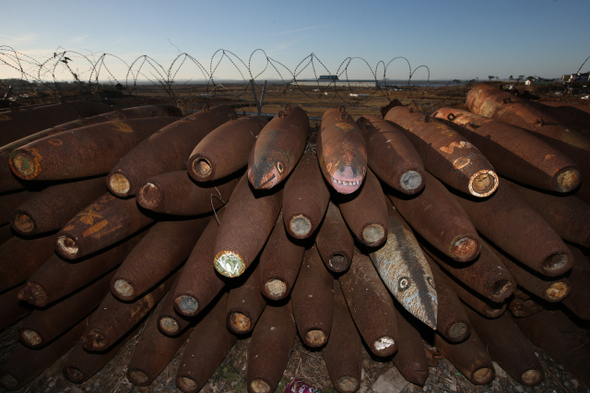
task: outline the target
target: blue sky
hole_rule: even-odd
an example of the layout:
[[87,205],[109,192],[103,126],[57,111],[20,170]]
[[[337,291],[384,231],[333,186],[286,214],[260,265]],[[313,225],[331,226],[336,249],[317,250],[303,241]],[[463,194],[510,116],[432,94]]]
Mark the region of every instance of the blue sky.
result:
[[[336,73],[341,63],[350,57],[365,59],[351,61],[347,69],[351,78],[370,78],[379,61],[388,62],[399,55],[405,57],[414,69],[421,65],[428,65],[431,79],[487,79],[491,75],[507,78],[511,75],[536,75],[549,78],[575,72],[590,54],[590,0],[496,0],[492,1],[398,0],[345,3],[341,1],[233,1],[228,0],[192,1],[140,1],[0,0],[3,18],[0,41],[0,58],[8,62],[13,58],[7,47],[42,62],[49,59],[54,52],[66,50],[72,60],[68,65],[84,79],[91,76],[91,63],[96,64],[102,54],[109,53],[102,62],[117,79],[124,78],[129,66],[144,54],[158,62],[166,72],[180,53],[187,53],[209,71],[212,56],[220,49],[229,50],[247,63],[252,54],[251,69],[255,75],[267,64],[261,48],[269,56],[289,68],[279,70],[287,80],[299,63],[313,52],[328,70],[316,61],[317,74]],[[203,74],[190,58],[179,67],[179,60],[171,67],[177,78],[201,78]],[[228,59],[217,52],[213,64],[221,61],[214,74],[217,79],[241,77]],[[387,69],[386,78],[407,79],[408,67],[404,60],[396,60]],[[14,69],[0,62],[0,78],[14,76]],[[145,65],[139,71],[146,77],[158,77],[157,70]],[[277,78],[277,73],[270,67],[260,78]],[[425,68],[419,68],[413,78],[425,79],[427,75]],[[105,67],[100,67],[100,77],[110,78]],[[313,76],[309,66],[299,77]],[[590,60],[581,71],[590,71]],[[29,73],[35,68],[24,62]],[[54,72],[60,75],[61,63]],[[383,78],[383,66],[377,76]],[[142,62],[133,64],[135,71]],[[77,52],[88,58],[77,57]]]

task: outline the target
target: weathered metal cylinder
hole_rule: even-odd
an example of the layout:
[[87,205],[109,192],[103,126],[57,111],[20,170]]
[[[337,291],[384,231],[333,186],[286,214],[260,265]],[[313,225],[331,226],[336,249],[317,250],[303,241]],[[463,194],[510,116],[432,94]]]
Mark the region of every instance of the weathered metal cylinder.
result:
[[144,208],[156,212],[174,215],[187,216],[203,214],[219,209],[227,202],[237,182],[234,178],[218,184],[207,183],[195,184],[183,169],[179,171],[167,172],[151,177],[139,189],[137,196],[137,203]]
[[420,386],[423,386],[429,375],[428,363],[424,345],[419,331],[412,324],[418,321],[400,305],[396,303],[396,313],[395,317],[400,345],[392,360],[394,364],[403,376],[409,381]]
[[32,142],[15,150],[11,153],[9,162],[12,170],[15,175],[25,180],[58,180],[88,177],[106,174],[118,160],[140,142],[161,128],[173,122],[176,118],[168,117],[115,121],[82,127],[43,138]]
[[237,282],[232,282],[232,288],[230,289],[227,307],[227,328],[235,334],[246,334],[252,331],[264,309],[266,305],[266,301],[262,295],[260,277],[258,267],[258,263],[256,266],[245,275],[239,278]]
[[537,213],[514,191],[502,181],[500,186],[493,196],[484,200],[471,200],[455,194],[456,199],[469,216],[478,231],[497,246],[511,255],[516,259],[536,271],[548,276],[555,276],[560,275],[570,269],[572,262],[572,255],[559,236],[541,216]]
[[563,153],[554,147],[531,134],[515,126],[466,111],[448,108],[440,108],[433,116],[444,121],[447,120],[456,125],[455,130],[470,140],[486,157],[493,165],[498,174],[514,180],[535,187],[565,193],[573,190],[580,185],[581,177],[580,172],[576,164]]
[[356,121],[364,136],[366,144],[368,165],[378,178],[396,190],[409,195],[415,194],[424,188],[424,166],[418,153],[412,144],[403,133],[399,126],[373,115],[364,115]]
[[149,178],[160,173],[168,172],[185,169],[187,160],[193,148],[211,131],[228,120],[229,116],[235,116],[234,110],[226,105],[218,105],[210,108],[206,107],[201,111],[183,118],[161,128],[149,138],[144,140],[122,157],[110,170],[107,180],[107,184],[111,192],[118,197],[128,197],[136,194],[139,188]]
[[122,300],[129,301],[134,299],[144,293],[163,279],[182,264],[191,253],[199,237],[209,221],[208,217],[186,220],[158,221],[150,228],[140,242],[136,245],[117,270],[111,282],[111,287],[113,295]]
[[0,332],[22,318],[30,314],[34,309],[27,303],[19,301],[18,296],[19,291],[22,289],[22,286],[17,286],[12,289],[5,291],[0,294]]
[[135,198],[123,199],[118,198],[107,192],[80,212],[65,225],[56,235],[55,251],[61,256],[67,259],[73,260],[100,250],[117,242],[135,233],[151,224],[155,220],[141,211],[136,202]]
[[492,166],[479,150],[453,129],[437,120],[433,120],[430,116],[414,111],[400,104],[391,108],[385,116],[385,120],[389,120],[401,126],[405,136],[410,140],[420,155],[424,164],[424,168],[444,183],[457,190],[478,197],[485,197],[494,193],[498,186],[496,174]]
[[101,351],[105,350],[114,344],[137,324],[149,312],[153,309],[169,289],[175,277],[174,273],[159,285],[143,296],[134,300],[133,302],[121,302],[109,292],[98,307],[97,311],[93,314],[88,323],[85,331],[81,338],[85,349],[89,351]]
[[430,244],[451,258],[459,262],[469,262],[480,254],[481,243],[478,233],[466,213],[443,184],[427,172],[424,177],[426,186],[419,194],[408,197],[394,191],[388,192],[387,196],[407,222]]
[[[487,298],[477,294],[476,292],[464,285],[459,283],[458,281],[447,275],[447,282],[454,292],[456,293],[460,300],[473,309],[484,316],[490,318],[496,318],[500,316],[505,312],[507,305],[505,302],[497,303],[499,302],[493,302]],[[517,292],[517,289],[513,290]]]
[[533,208],[536,212],[540,214],[562,239],[590,248],[590,205],[572,195],[554,195],[545,193],[518,185],[517,183],[506,181],[505,183],[520,195],[525,202]]
[[100,252],[73,263],[65,260],[55,253],[32,274],[18,295],[19,299],[27,302],[38,307],[43,307],[71,293],[97,279],[120,264],[142,237],[143,232]]
[[564,299],[570,293],[570,284],[568,279],[564,277],[547,277],[540,274],[536,274],[512,259],[493,246],[489,246],[493,251],[501,262],[508,270],[518,285],[525,290],[550,302],[558,302]]
[[373,266],[369,257],[356,249],[349,270],[340,276],[338,278],[348,309],[361,336],[373,354],[383,357],[389,356],[397,351],[398,345],[397,325],[395,319],[395,314],[393,301],[387,289]]
[[311,347],[320,347],[326,344],[331,330],[334,304],[333,285],[334,279],[323,264],[315,246],[312,246],[305,252],[301,270],[293,288],[291,296],[293,311],[299,334],[304,344]]
[[104,176],[90,179],[54,185],[46,188],[25,201],[13,210],[10,221],[13,228],[17,233],[26,236],[58,230],[71,220],[74,216],[107,191]]
[[32,349],[22,345],[18,345],[17,347],[6,360],[0,368],[0,386],[5,389],[10,390],[16,390],[22,387],[44,371],[73,347],[79,339],[88,321],[84,320],[54,341],[41,349]]
[[174,295],[184,267],[182,267],[177,277],[169,290],[160,302],[157,309],[154,313],[156,314],[156,320],[159,330],[164,334],[171,336],[175,336],[185,331],[194,319],[180,314],[175,309],[175,300]]
[[376,247],[382,244],[387,239],[387,202],[379,181],[371,170],[367,170],[364,182],[355,193],[336,197],[336,202],[343,218],[351,231],[360,242],[369,247]]
[[323,262],[330,271],[337,273],[343,272],[349,268],[354,252],[354,240],[337,206],[333,203],[329,202],[326,212],[315,239],[315,244]]
[[317,155],[320,168],[328,184],[336,191],[343,194],[349,194],[355,192],[360,186],[364,180],[367,166],[367,154],[365,140],[360,129],[349,114],[345,111],[344,107],[328,109],[322,117],[321,126],[317,139]]
[[88,117],[111,111],[111,107],[103,103],[87,101],[74,101],[72,102],[65,102],[34,107],[26,107],[4,112],[2,116],[3,129],[0,135],[0,147],[25,136],[65,122],[74,120],[81,117]]
[[476,332],[472,330],[471,334],[466,340],[459,343],[452,343],[448,342],[438,334],[435,335],[435,344],[438,350],[468,379],[475,385],[485,385],[491,382],[495,377],[495,370],[491,359]]
[[199,182],[206,182],[216,180],[231,175],[247,165],[250,153],[262,128],[267,124],[266,118],[255,116],[253,117],[241,117],[220,125],[204,137],[194,148],[190,154],[187,165],[187,172],[190,177]]
[[86,381],[93,376],[114,357],[116,356],[119,351],[131,338],[135,337],[140,328],[138,327],[105,351],[97,352],[89,352],[85,350],[81,341],[78,342],[67,355],[63,363],[62,374],[69,382],[80,384]]
[[[191,317],[196,315],[207,306],[226,284],[212,266],[212,261],[215,255],[214,252],[215,241],[219,227],[218,222],[214,216],[210,220],[193,249],[181,271],[178,283],[173,295],[176,311],[186,317]],[[225,209],[219,213],[223,214]]]
[[461,282],[476,292],[494,302],[502,302],[510,296],[516,287],[517,283],[501,260],[497,257],[488,244],[481,240],[481,251],[479,256],[469,264],[459,264],[439,253],[429,247],[424,247],[425,252],[436,261],[441,268]]
[[182,391],[186,393],[196,393],[202,388],[224,359],[236,340],[236,338],[226,327],[225,322],[227,303],[227,295],[224,295],[196,326],[190,335],[176,375],[176,386]]
[[337,391],[343,393],[356,392],[360,386],[362,367],[362,361],[361,350],[362,344],[361,339],[348,309],[338,281],[334,281],[334,314],[332,326],[329,339],[324,350],[324,357],[329,375],[332,382]]
[[293,319],[292,310],[290,302],[284,302],[280,305],[267,305],[252,333],[252,337],[248,351],[247,380],[248,390],[253,393],[265,393],[275,391],[286,367],[297,332]]
[[270,189],[281,183],[294,169],[304,150],[309,132],[309,120],[305,111],[299,107],[288,104],[262,129],[249,156],[247,173],[250,184],[256,189]]
[[471,325],[463,306],[457,295],[453,290],[448,283],[448,279],[429,255],[424,254],[431,268],[436,286],[438,306],[437,311],[437,324],[436,328],[437,332],[450,342],[460,342],[465,340],[471,334]]
[[542,349],[566,370],[587,386],[590,386],[590,373],[588,373],[588,366],[590,363],[590,345],[587,330],[579,326],[571,320],[562,312],[558,310],[553,311],[547,310],[543,310],[539,312],[523,318],[515,318],[514,321],[519,328],[530,341],[534,345]]
[[25,202],[29,199],[39,194],[40,190],[35,190],[30,188],[11,192],[4,193],[0,195],[0,225],[5,225],[3,224],[9,223],[14,210],[20,205]]
[[588,284],[590,281],[590,262],[580,249],[570,246],[569,247],[574,257],[574,263],[567,277],[570,282],[570,294],[562,300],[562,304],[565,306],[577,316],[584,320],[590,320],[590,287]]
[[[221,274],[227,277],[236,277],[242,274],[262,249],[272,230],[282,206],[283,189],[274,189],[269,191],[252,189],[245,174],[236,186],[228,203],[219,227],[215,247],[214,268]],[[253,221],[256,225],[252,225]]]
[[0,260],[0,292],[13,287],[25,281],[46,261],[54,254],[53,250],[54,236],[50,235],[33,239],[27,239],[14,236],[9,239],[0,246],[0,255],[2,256]]
[[259,263],[261,290],[265,297],[272,300],[281,300],[289,295],[300,270],[305,250],[305,246],[298,240],[289,238],[284,225],[282,215],[280,215],[267,243],[261,253]]
[[133,354],[127,365],[127,378],[135,386],[149,386],[161,372],[170,362],[191,333],[191,328],[185,330],[181,334],[174,336],[164,335],[158,328],[158,323],[157,319],[161,306],[160,302],[147,322],[145,329],[143,329],[135,346]]
[[283,218],[286,229],[290,235],[297,239],[302,239],[310,237],[316,230],[320,224],[325,214],[330,197],[329,191],[324,181],[318,164],[316,155],[311,149],[307,149],[304,153],[290,177],[286,181],[284,190],[283,205]]
[[109,274],[65,299],[44,309],[36,309],[32,313],[23,323],[19,329],[19,338],[22,344],[32,348],[38,348],[46,345],[74,326],[90,314],[98,305],[106,295],[109,289],[109,281],[113,274]]
[[432,329],[436,329],[437,321],[437,296],[431,271],[418,242],[409,227],[393,207],[389,204],[388,211],[388,231],[387,240],[384,245],[370,253],[371,259],[379,275],[391,293],[405,309]]
[[530,295],[517,288],[516,288],[513,294],[512,298],[509,299],[508,304],[508,308],[513,316],[520,318],[529,316],[541,311],[545,308],[535,300],[539,298],[532,299],[534,298]]
[[471,322],[481,341],[484,345],[492,360],[496,361],[509,375],[521,384],[527,386],[535,386],[541,383],[544,379],[544,373],[543,368],[536,356],[530,343],[514,323],[510,315],[507,312],[500,317],[495,319],[488,319],[466,307],[465,310]]

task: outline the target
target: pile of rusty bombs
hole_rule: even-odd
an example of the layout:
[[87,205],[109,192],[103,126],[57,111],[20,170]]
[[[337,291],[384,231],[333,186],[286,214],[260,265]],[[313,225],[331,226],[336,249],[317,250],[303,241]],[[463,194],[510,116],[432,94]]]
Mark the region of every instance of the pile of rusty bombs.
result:
[[[523,386],[536,386],[544,380],[544,372],[530,343],[543,349],[583,383],[590,385],[590,347],[584,323],[590,319],[590,181],[583,182],[590,174],[590,115],[575,106],[547,106],[481,83],[468,94],[465,110],[442,108],[429,116],[394,101],[383,112],[383,118],[368,114],[355,120],[342,107],[326,110],[318,130],[310,129],[308,115],[299,107],[288,105],[272,118],[238,115],[227,105],[216,105],[184,117],[172,106],[146,106],[99,114],[49,128],[26,129],[1,150],[8,164],[0,167],[2,218],[0,254],[0,328],[27,316],[19,325],[19,345],[0,369],[0,386],[16,391],[65,354],[63,375],[74,384],[86,381],[114,356],[127,340],[141,330],[126,376],[136,386],[148,386],[184,345],[175,385],[184,392],[199,392],[239,337],[251,336],[248,354],[247,385],[251,393],[273,392],[282,376],[297,334],[307,348],[321,348],[333,387],[341,393],[359,390],[362,346],[376,356],[394,363],[407,380],[423,386],[429,372],[423,337],[431,341],[474,385],[486,385],[496,377],[492,360]],[[0,112],[3,122],[10,125],[12,112]]]

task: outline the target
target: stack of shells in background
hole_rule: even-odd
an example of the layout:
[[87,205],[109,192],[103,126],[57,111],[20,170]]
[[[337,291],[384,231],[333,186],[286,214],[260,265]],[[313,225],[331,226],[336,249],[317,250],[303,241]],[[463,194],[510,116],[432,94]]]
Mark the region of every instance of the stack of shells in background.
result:
[[355,392],[361,380],[361,351],[363,344],[375,356],[394,363],[407,380],[422,386],[429,374],[423,338],[431,341],[473,384],[486,385],[496,377],[492,359],[520,384],[536,387],[545,377],[530,343],[543,349],[583,383],[590,385],[590,348],[584,323],[590,318],[590,115],[577,108],[545,106],[482,83],[469,92],[465,110],[442,108],[429,116],[395,102],[383,109],[383,118],[366,114],[355,121],[342,107],[326,110],[318,131],[310,130],[308,115],[299,107],[288,105],[273,118],[236,115],[232,108],[221,104],[184,117],[177,108],[163,105],[130,108],[112,112],[97,104],[85,113],[56,116],[72,110],[70,103],[0,112],[3,126],[0,174],[0,329],[26,317],[19,330],[19,345],[0,369],[0,387],[16,391],[67,353],[63,375],[74,384],[86,381],[110,360],[150,315],[128,365],[127,378],[135,385],[148,386],[186,343],[175,384],[184,392],[200,391],[238,338],[251,335],[246,383],[250,392],[273,392],[285,369],[296,334],[308,348],[321,348],[333,386],[340,392]]

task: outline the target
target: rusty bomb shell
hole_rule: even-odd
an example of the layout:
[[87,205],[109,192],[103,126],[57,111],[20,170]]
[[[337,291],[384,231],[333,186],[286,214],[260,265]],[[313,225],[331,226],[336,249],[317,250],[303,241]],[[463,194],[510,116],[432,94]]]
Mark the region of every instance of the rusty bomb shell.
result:
[[341,393],[356,392],[360,386],[362,367],[362,361],[361,350],[362,344],[361,339],[347,307],[345,299],[339,286],[338,281],[334,281],[334,315],[330,337],[324,351],[324,358],[329,375],[336,390]]
[[384,357],[390,356],[397,351],[398,345],[397,325],[395,319],[394,305],[391,296],[375,270],[369,257],[355,248],[354,256],[349,270],[340,276],[338,280],[349,311],[361,336],[373,354]]
[[223,178],[236,172],[248,165],[248,158],[260,132],[267,123],[265,118],[257,116],[250,117],[240,117],[219,126],[204,137],[194,148],[190,154],[187,165],[188,175],[197,182],[207,182]]
[[55,253],[32,274],[18,295],[19,299],[27,302],[38,307],[43,307],[63,297],[96,280],[120,264],[145,233],[141,233],[91,256],[83,258],[75,263],[71,263]]
[[143,140],[161,128],[173,122],[175,118],[169,117],[137,119],[115,121],[82,127],[42,138],[16,149],[11,153],[9,161],[11,169],[15,175],[25,180],[61,180],[95,176],[106,174],[121,157]]
[[109,281],[113,274],[108,274],[90,285],[61,301],[43,309],[36,309],[31,314],[23,323],[19,329],[18,333],[20,341],[22,344],[32,348],[38,348],[46,345],[74,326],[89,315],[98,305],[106,295],[109,289]]
[[475,385],[485,385],[491,382],[495,377],[495,370],[490,357],[486,351],[486,348],[479,338],[475,330],[472,330],[471,334],[466,340],[459,343],[452,343],[448,342],[440,335],[436,333],[434,342],[438,350],[468,379]]
[[316,155],[311,149],[307,149],[304,153],[296,167],[291,175],[287,180],[285,184],[283,202],[283,218],[286,229],[291,236],[297,239],[302,239],[310,237],[316,230],[325,214],[328,204],[330,198],[330,194],[321,174]]
[[12,289],[5,291],[0,294],[0,333],[6,328],[29,314],[33,311],[33,307],[27,303],[19,301],[17,296],[22,287],[23,286],[17,286]]
[[574,263],[567,277],[570,282],[570,294],[562,300],[562,304],[565,306],[577,316],[584,320],[590,320],[590,286],[588,286],[588,282],[590,282],[590,262],[578,247],[569,246],[574,256]]
[[191,253],[199,237],[209,221],[208,216],[196,219],[165,221],[158,221],[150,228],[142,239],[126,258],[118,269],[111,282],[111,289],[114,296],[124,301],[129,301],[134,299],[147,291],[181,265]]
[[175,336],[185,331],[189,326],[194,318],[186,317],[178,313],[174,308],[175,305],[174,300],[175,300],[174,295],[184,268],[183,265],[170,289],[159,303],[157,308],[154,312],[156,314],[156,322],[160,331],[164,334],[170,336]]
[[466,307],[465,309],[471,322],[481,341],[485,346],[491,358],[499,364],[501,368],[519,383],[526,386],[535,386],[541,383],[544,379],[544,373],[543,368],[536,356],[530,343],[514,323],[510,315],[506,313],[500,317],[495,319],[490,319],[486,318]]
[[[272,230],[282,206],[283,190],[277,189],[270,191],[252,190],[245,174],[236,186],[227,205],[225,214],[221,221],[216,240],[214,263],[215,269],[221,274],[227,277],[236,277],[242,274],[262,249]],[[251,223],[256,223],[255,227]]]
[[135,233],[153,223],[154,219],[142,212],[137,205],[135,198],[123,199],[118,198],[107,192],[81,211],[64,226],[56,235],[55,251],[61,256],[71,260],[76,259],[102,249]]
[[232,282],[232,286],[229,293],[227,308],[227,328],[232,332],[236,334],[246,334],[251,332],[266,306],[266,301],[261,292],[260,273],[259,275],[258,262],[255,267],[248,272],[245,276],[240,277],[239,282]]
[[135,330],[127,334],[114,345],[109,348],[105,351],[97,352],[89,352],[85,350],[81,341],[78,342],[67,355],[64,361],[62,371],[63,376],[70,382],[79,384],[84,382],[93,376],[117,354],[129,340],[135,337],[140,329],[139,325]]
[[312,246],[305,252],[301,270],[293,288],[291,296],[293,311],[299,335],[305,345],[316,348],[325,345],[330,334],[332,324],[334,301],[333,286],[334,279],[323,264],[315,246]]
[[572,260],[572,255],[559,236],[541,216],[531,207],[507,184],[501,181],[501,185],[493,196],[484,200],[471,200],[455,194],[456,199],[466,212],[474,225],[479,232],[493,243],[522,263],[547,276],[559,276],[571,268]]
[[95,178],[59,184],[50,186],[28,199],[13,210],[10,221],[12,227],[18,234],[26,236],[58,230],[70,221],[74,216],[107,191],[104,176]]
[[247,173],[250,184],[256,189],[271,189],[280,183],[292,172],[303,153],[309,132],[309,118],[304,110],[296,106],[286,105],[261,131],[251,152],[248,161],[248,169]]
[[[494,302],[480,295],[472,289],[461,283],[448,274],[446,276],[448,284],[457,295],[461,301],[474,310],[484,316],[490,318],[496,318],[502,315],[505,311],[507,307],[506,302]],[[518,289],[514,289],[515,293]]]
[[291,302],[284,303],[280,305],[267,305],[254,329],[248,352],[247,379],[248,391],[255,393],[265,393],[275,391],[286,367],[297,332],[292,313]]
[[509,186],[521,196],[523,200],[545,219],[548,224],[552,227],[561,238],[570,242],[581,245],[586,247],[590,247],[590,205],[573,195],[553,195],[522,186],[514,182],[506,181]]
[[418,321],[398,303],[395,308],[396,313],[395,317],[400,345],[392,360],[394,364],[404,377],[409,381],[420,386],[423,386],[429,375],[428,363],[425,350],[424,344],[420,333],[413,324]]
[[447,125],[422,113],[412,111],[411,108],[400,105],[391,108],[385,116],[385,120],[391,121],[401,126],[405,136],[410,140],[420,155],[424,164],[424,168],[444,183],[457,190],[476,197],[485,197],[494,193],[498,186],[496,174],[492,166],[480,151],[462,136]]
[[196,393],[203,387],[224,359],[235,342],[237,338],[226,328],[225,321],[228,295],[226,293],[196,326],[190,335],[176,375],[176,386],[182,391],[186,393]]
[[300,270],[305,250],[305,246],[299,241],[288,236],[283,221],[282,215],[280,215],[267,243],[261,253],[260,257],[259,266],[261,289],[263,295],[270,300],[281,300],[289,295]]
[[195,184],[187,174],[185,169],[180,171],[167,172],[156,175],[148,179],[145,184],[140,187],[136,198],[138,204],[144,208],[155,212],[183,216],[187,216],[205,214],[218,209],[227,202],[237,182],[237,179],[229,179],[222,183],[207,183]]
[[364,115],[356,121],[364,136],[366,144],[368,165],[378,178],[391,187],[405,194],[411,195],[416,193],[424,188],[424,166],[418,153],[412,144],[403,133],[399,126],[373,115]]
[[406,221],[430,244],[452,259],[459,262],[468,262],[480,255],[481,243],[478,233],[466,213],[443,184],[427,172],[424,177],[426,185],[422,192],[411,197],[407,197],[392,190],[386,194]]
[[39,193],[42,190],[30,189],[24,189],[12,192],[4,193],[0,196],[0,226],[10,222],[11,217],[14,210],[20,205]]
[[448,279],[444,273],[440,269],[440,268],[428,254],[425,254],[426,259],[430,265],[436,285],[438,306],[437,311],[437,332],[449,342],[460,342],[465,340],[471,334],[471,325],[466,313],[464,307],[456,294],[448,283]]
[[532,344],[544,350],[550,357],[563,366],[563,368],[587,386],[590,386],[590,373],[588,373],[588,366],[590,363],[590,348],[587,330],[577,325],[560,310],[551,311],[549,310],[543,310],[535,314],[522,318],[513,318],[516,324]]
[[0,246],[0,292],[13,287],[25,281],[46,261],[54,254],[52,245],[54,241],[54,236],[50,235],[31,239],[27,239],[14,236],[9,239]]
[[[207,306],[225,285],[225,281],[217,274],[212,262],[215,256],[214,252],[215,240],[217,236],[219,225],[215,217],[212,217],[200,237],[188,258],[180,274],[179,281],[173,295],[176,311],[180,314],[186,317],[191,317],[196,315]],[[225,210],[224,208],[219,215],[221,217]]]
[[348,269],[352,260],[354,249],[354,240],[337,206],[333,203],[329,202],[326,213],[315,238],[315,244],[323,262],[329,270],[336,273],[340,273]]
[[439,119],[447,120],[458,126],[453,128],[473,143],[486,157],[493,165],[498,174],[535,187],[564,193],[573,190],[579,186],[581,179],[580,171],[574,162],[557,149],[526,131],[512,125],[463,110],[448,108],[441,108],[433,116]]
[[364,182],[355,193],[336,197],[336,202],[341,213],[347,225],[358,240],[363,244],[370,247],[376,247],[384,243],[387,237],[388,218],[387,211],[387,202],[379,181],[371,170],[367,170]]
[[158,328],[157,318],[161,307],[161,301],[148,320],[145,328],[141,333],[137,342],[132,356],[127,365],[127,378],[134,386],[149,386],[154,380],[170,362],[191,333],[193,328],[186,329],[180,334],[173,337],[163,334]]
[[490,249],[493,251],[514,278],[519,287],[550,302],[558,302],[564,299],[570,292],[570,284],[568,279],[564,277],[548,277],[532,271],[528,268],[520,264],[516,261],[496,248],[490,245]]
[[347,194],[355,192],[360,186],[364,180],[367,164],[367,154],[365,140],[360,129],[349,114],[345,111],[344,107],[328,109],[322,117],[321,126],[317,139],[317,155],[320,168],[328,184],[338,193]]
[[520,318],[529,316],[541,311],[545,308],[537,302],[537,296],[533,300],[533,296],[526,293],[518,288],[516,288],[512,296],[509,300],[508,304],[508,308],[513,316]]
[[84,332],[81,338],[84,348],[89,351],[101,351],[105,350],[114,344],[137,324],[142,320],[145,315],[153,309],[169,289],[175,277],[175,273],[164,281],[140,298],[136,298],[133,302],[121,302],[109,292],[103,300],[96,311],[90,319]]
[[503,264],[503,260],[499,259],[491,248],[485,241],[481,240],[481,253],[475,260],[468,264],[459,264],[426,245],[422,245],[425,252],[444,270],[450,275],[454,277],[479,294],[489,299],[494,302],[502,302],[510,296],[516,287],[517,283],[510,273],[509,269]]
[[160,129],[148,138],[144,140],[122,157],[112,168],[107,178],[107,184],[111,192],[118,197],[126,197],[135,195],[148,178],[161,173],[185,169],[187,160],[193,148],[211,131],[228,120],[230,116],[235,116],[234,110],[227,105],[218,105],[210,108],[206,107],[201,111],[178,120]]
[[431,270],[417,241],[409,227],[393,207],[389,206],[388,213],[388,233],[386,243],[378,249],[370,253],[371,260],[381,278],[389,290],[399,303],[413,315],[432,329],[436,329],[437,321],[437,295]]
[[2,113],[1,118],[3,128],[0,134],[0,146],[3,146],[20,138],[56,125],[82,117],[88,117],[107,112],[111,110],[111,107],[105,104],[87,101],[73,101],[27,108],[27,107],[4,112]]
[[10,390],[17,390],[22,387],[44,371],[73,347],[84,330],[87,320],[84,320],[71,329],[60,337],[41,349],[32,349],[22,345],[18,345],[0,368],[0,386],[5,389]]
[[16,235],[12,229],[13,228],[9,225],[0,225],[0,245],[1,245],[5,242],[12,237]]

